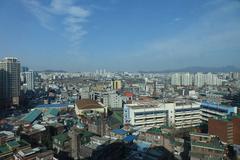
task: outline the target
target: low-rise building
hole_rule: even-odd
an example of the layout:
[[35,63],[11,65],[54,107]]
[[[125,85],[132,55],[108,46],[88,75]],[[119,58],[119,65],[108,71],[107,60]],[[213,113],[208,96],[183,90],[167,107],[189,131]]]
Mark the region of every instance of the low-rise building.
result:
[[92,114],[90,113],[95,112],[107,114],[107,107],[103,105],[103,104],[94,100],[88,99],[84,99],[77,101],[77,102],[75,106],[75,111],[77,115]]
[[128,133],[126,130],[122,129],[115,129],[111,131],[110,134],[111,138],[119,139],[123,139]]
[[191,160],[206,160],[213,159],[220,160],[224,159],[224,156],[226,159],[226,151],[227,149],[225,145],[223,145],[218,137],[214,135],[205,134],[201,133],[192,133],[190,134],[191,140],[191,150],[190,154]]
[[67,133],[63,133],[58,135],[57,135],[53,137],[53,149],[56,149],[57,151],[58,154],[60,151],[67,152],[69,153],[71,150],[70,140],[71,140]]

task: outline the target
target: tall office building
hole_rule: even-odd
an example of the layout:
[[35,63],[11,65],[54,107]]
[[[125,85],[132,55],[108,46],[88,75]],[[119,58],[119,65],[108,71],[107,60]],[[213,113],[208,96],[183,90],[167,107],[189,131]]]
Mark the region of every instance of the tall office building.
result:
[[1,81],[0,83],[1,87],[0,86],[1,91],[0,93],[2,98],[4,102],[4,104],[8,104],[19,105],[20,87],[20,62],[16,59],[18,58],[9,57],[7,57],[0,61],[0,66],[1,74],[0,72],[1,78],[0,77]]
[[0,108],[4,106],[5,106],[7,97],[6,95],[7,91],[6,84],[7,81],[6,76],[7,76],[6,71],[1,68],[0,69]]

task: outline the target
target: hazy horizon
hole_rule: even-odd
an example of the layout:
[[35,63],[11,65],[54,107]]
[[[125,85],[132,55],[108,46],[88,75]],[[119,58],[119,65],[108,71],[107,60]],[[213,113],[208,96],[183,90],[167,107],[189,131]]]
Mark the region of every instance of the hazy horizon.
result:
[[78,71],[94,71],[98,69],[105,69],[111,71],[156,71],[178,69],[197,66],[204,67],[216,67],[233,66],[240,67],[239,58],[240,60],[240,1],[236,0],[211,0],[194,1],[190,0],[178,1],[179,0],[163,1],[154,0],[150,2],[145,0],[133,0],[130,2],[126,0],[106,0],[102,1],[86,0],[48,0],[44,1],[32,0],[2,0],[0,4],[0,58],[12,56],[17,57],[23,65],[35,70],[44,70],[48,69],[55,70]]

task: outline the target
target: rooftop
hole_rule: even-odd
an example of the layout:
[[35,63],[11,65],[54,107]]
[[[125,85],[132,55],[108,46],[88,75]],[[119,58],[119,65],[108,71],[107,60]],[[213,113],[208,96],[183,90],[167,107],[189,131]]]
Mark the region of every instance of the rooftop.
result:
[[228,113],[235,112],[236,108],[237,107],[231,106],[227,106],[211,102],[205,101],[204,100],[201,104],[201,106],[206,108],[207,106],[207,108],[220,109],[226,111]]
[[47,115],[58,116],[59,112],[59,110],[54,108],[52,108],[47,111]]
[[64,142],[69,140],[70,138],[67,133],[62,133],[64,134],[59,134],[55,136],[54,135],[54,139],[58,139],[56,140],[60,141],[61,144],[65,143]]
[[191,145],[197,147],[198,146],[199,147],[208,148],[214,150],[224,151],[224,149],[225,147],[221,145],[213,144],[215,143],[210,143],[196,142],[191,142]]
[[126,131],[122,129],[115,129],[111,131],[116,134],[123,135],[127,134],[127,131]]
[[41,114],[42,112],[39,110],[36,109],[32,111],[26,115],[23,119],[23,121],[30,122],[28,123],[33,123]]
[[156,128],[154,127],[149,129],[148,128],[147,133],[156,134],[161,134],[162,133],[160,128]]
[[134,141],[132,140],[136,139],[136,136],[132,135],[130,135],[126,136],[124,139],[123,137],[123,141],[128,142],[128,143]]
[[13,140],[14,141],[10,141],[6,143],[7,145],[8,146],[12,148],[16,148],[20,146],[20,145],[17,141]]
[[10,150],[6,144],[5,145],[1,145],[0,148],[0,154],[10,152]]
[[76,106],[77,104],[78,109],[90,109],[100,108],[104,107],[101,105],[96,101],[89,99],[83,99],[78,101],[77,100]]
[[66,103],[67,104],[61,104],[63,103],[59,104],[41,104],[36,106],[35,108],[64,108],[69,107],[70,104]]

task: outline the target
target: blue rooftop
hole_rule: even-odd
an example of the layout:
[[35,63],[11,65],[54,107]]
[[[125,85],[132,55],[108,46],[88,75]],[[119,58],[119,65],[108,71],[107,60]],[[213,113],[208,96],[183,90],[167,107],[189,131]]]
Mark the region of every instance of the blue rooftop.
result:
[[128,142],[133,142],[134,139],[136,139],[136,136],[132,135],[130,135],[126,136],[123,140],[123,141]]
[[116,129],[112,130],[113,133],[121,135],[127,134],[127,131],[126,131],[122,129]]
[[27,122],[32,123],[40,116],[42,112],[39,110],[36,109],[32,111],[26,115],[26,116],[22,119]]
[[232,106],[227,106],[219,104],[213,103],[207,101],[203,101],[201,104],[202,109],[203,108],[206,108],[216,110],[218,110],[222,112],[228,113],[228,114],[237,112],[237,108]]
[[34,108],[64,108],[68,107],[69,104],[40,104],[42,105],[38,105]]

